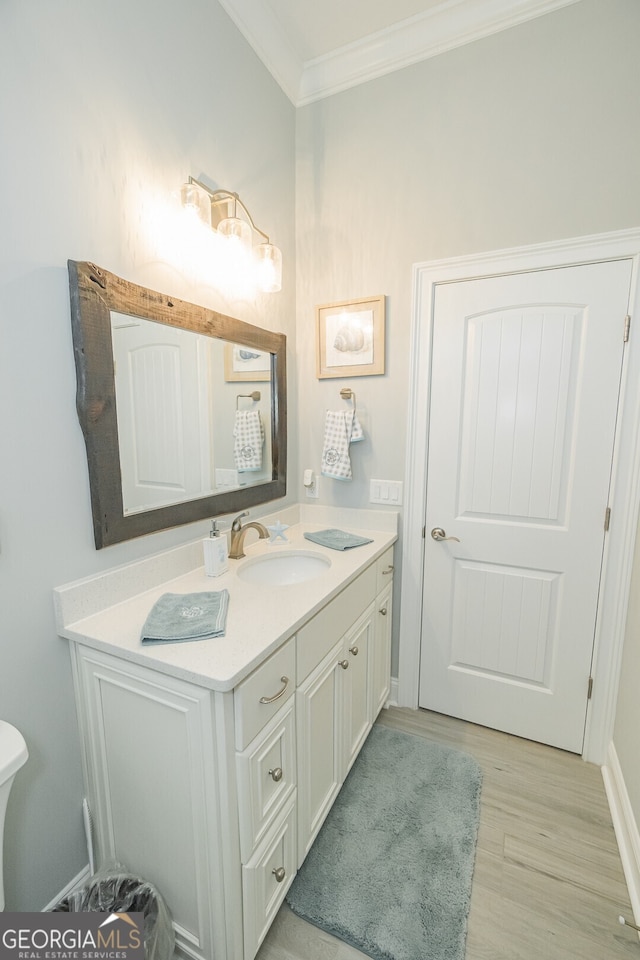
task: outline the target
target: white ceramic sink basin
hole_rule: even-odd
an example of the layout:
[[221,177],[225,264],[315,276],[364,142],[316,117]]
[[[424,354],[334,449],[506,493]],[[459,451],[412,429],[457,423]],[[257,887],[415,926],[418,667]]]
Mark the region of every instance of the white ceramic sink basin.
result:
[[246,560],[238,570],[238,576],[246,582],[270,586],[279,586],[295,584],[314,579],[328,570],[332,560],[317,552],[294,550],[266,554]]

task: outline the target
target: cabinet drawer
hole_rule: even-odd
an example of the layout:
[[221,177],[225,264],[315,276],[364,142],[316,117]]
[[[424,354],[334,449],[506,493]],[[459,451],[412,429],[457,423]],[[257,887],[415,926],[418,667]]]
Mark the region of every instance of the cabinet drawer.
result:
[[376,595],[382,591],[393,580],[394,548],[392,545],[385,552],[376,562]]
[[291,638],[264,663],[239,684],[234,693],[234,706],[236,737],[236,750],[243,751],[265,725],[271,720],[295,690],[295,638]]
[[236,755],[236,764],[238,785],[241,857],[243,863],[248,862],[254,848],[262,839],[275,816],[296,787],[295,719],[294,714],[295,698],[289,698],[288,702],[252,743],[241,753]]
[[242,869],[242,879],[244,908],[245,960],[252,960],[255,955],[275,916],[296,873],[296,838],[295,791],[277,821],[261,843],[252,859]]
[[324,608],[299,630],[297,638],[297,683],[302,682],[321,661],[334,644],[359,617],[375,597],[376,589],[376,565],[372,564]]

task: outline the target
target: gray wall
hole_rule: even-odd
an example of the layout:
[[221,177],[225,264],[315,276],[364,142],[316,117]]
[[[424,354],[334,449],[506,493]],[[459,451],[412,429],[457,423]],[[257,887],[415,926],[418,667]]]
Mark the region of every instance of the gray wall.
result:
[[627,622],[614,734],[614,744],[635,818],[636,825],[640,828],[640,760],[639,743],[640,719],[640,536],[637,536]]
[[[56,637],[52,600],[52,587],[191,539],[209,529],[205,522],[98,551],[94,548],[84,443],[75,412],[75,376],[70,328],[66,259],[90,260],[133,281],[287,333],[291,363],[295,352],[294,141],[295,110],[218,5],[210,0],[115,0],[105,3],[4,0],[0,5],[0,301],[0,611],[0,715],[23,730],[31,758],[17,777],[7,813],[5,859],[7,910],[41,909],[88,863],[81,818],[82,790],[80,756],[67,643]],[[180,262],[179,251],[170,248],[167,223],[181,184],[189,174],[209,178],[210,185],[238,191],[256,220],[283,250],[285,273],[283,293],[257,304],[229,302]]]

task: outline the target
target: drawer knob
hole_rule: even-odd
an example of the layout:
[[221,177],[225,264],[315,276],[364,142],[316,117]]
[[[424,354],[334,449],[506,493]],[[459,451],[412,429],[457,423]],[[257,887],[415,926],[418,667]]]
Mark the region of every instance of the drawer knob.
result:
[[274,875],[277,882],[280,883],[283,881],[286,875],[285,867],[280,867],[272,869],[272,874]]
[[278,782],[282,779],[283,773],[281,766],[268,770],[269,775],[271,776],[274,782]]
[[382,616],[386,616],[387,614],[387,609],[386,605],[382,607],[381,607],[379,611],[379,612]]
[[359,650],[358,646],[354,644],[353,646],[349,648],[349,652],[354,656],[358,656]]
[[342,668],[344,670],[348,669],[349,665],[349,661],[346,659],[342,659],[344,660],[339,661],[339,664]]
[[382,575],[387,575],[392,573],[394,569],[394,565],[389,565],[388,568],[382,571]]
[[282,689],[278,693],[271,697],[261,697],[259,701],[262,704],[270,704],[274,702],[284,695],[288,687],[289,679],[287,676],[283,676],[280,678],[283,685]]

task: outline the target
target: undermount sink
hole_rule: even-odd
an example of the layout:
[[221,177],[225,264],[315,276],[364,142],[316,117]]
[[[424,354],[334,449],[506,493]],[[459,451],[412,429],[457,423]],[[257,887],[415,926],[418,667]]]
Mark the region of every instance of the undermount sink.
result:
[[246,560],[238,569],[238,576],[244,581],[256,584],[271,586],[279,586],[296,584],[317,578],[329,569],[332,560],[317,552],[288,550],[276,553],[270,553]]

